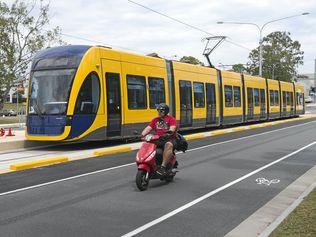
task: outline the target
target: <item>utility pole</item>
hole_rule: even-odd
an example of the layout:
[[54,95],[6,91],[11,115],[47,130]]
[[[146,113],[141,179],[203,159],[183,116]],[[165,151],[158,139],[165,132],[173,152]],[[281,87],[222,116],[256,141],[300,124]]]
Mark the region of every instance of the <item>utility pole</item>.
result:
[[263,35],[263,30],[267,25],[272,23],[275,22],[291,18],[300,16],[304,16],[309,14],[308,12],[304,12],[304,13],[281,18],[273,20],[267,22],[261,26],[255,23],[249,22],[233,22],[227,21],[229,22],[220,21],[216,23],[219,24],[230,24],[247,25],[251,25],[256,26],[259,32],[259,76],[262,77],[263,55],[262,57],[263,51],[262,53]]
[[[17,84],[16,91],[16,107],[17,105],[16,113],[18,118],[19,118],[18,109],[19,109],[18,104],[18,86]],[[19,122],[20,124],[20,121]]]

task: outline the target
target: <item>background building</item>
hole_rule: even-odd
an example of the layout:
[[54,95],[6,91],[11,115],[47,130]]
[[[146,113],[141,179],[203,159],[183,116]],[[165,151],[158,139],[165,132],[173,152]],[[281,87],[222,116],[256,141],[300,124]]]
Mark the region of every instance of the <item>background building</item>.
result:
[[309,94],[313,91],[312,90],[315,86],[315,79],[314,75],[315,75],[314,73],[311,73],[307,74],[300,74],[304,77],[297,78],[297,82],[302,83],[304,85],[305,89],[305,95],[311,95]]
[[19,98],[18,96],[19,102],[26,102],[27,95],[28,91],[28,81],[24,81],[19,83],[18,83],[13,87],[11,89],[8,96],[7,97],[6,102],[11,103],[16,103],[17,101],[17,92],[18,90]]

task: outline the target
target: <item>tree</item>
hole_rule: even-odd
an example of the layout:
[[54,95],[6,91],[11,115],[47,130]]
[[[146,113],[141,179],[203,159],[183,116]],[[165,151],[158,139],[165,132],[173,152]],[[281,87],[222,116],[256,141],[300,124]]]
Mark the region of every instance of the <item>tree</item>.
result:
[[[300,50],[301,46],[299,42],[291,39],[289,32],[282,32],[278,31],[270,34],[263,38],[262,54],[263,56],[263,77],[275,79],[285,81],[292,81],[297,74],[297,70],[298,66],[303,64],[303,58],[304,52]],[[259,69],[259,47],[250,52],[249,57],[250,61],[250,65],[248,68],[249,72],[254,75],[258,75]]]
[[49,23],[49,4],[43,3],[43,0],[37,1],[36,0],[32,3],[17,0],[10,6],[0,0],[0,100],[4,101],[10,90],[18,80],[25,78],[27,69],[29,66],[32,59],[36,52],[53,44],[63,44],[60,38],[61,29],[58,27],[48,30],[43,29],[48,27]]
[[200,61],[196,58],[192,56],[183,56],[180,60],[180,62],[188,63],[196,65],[200,65],[204,66],[204,63]]
[[240,73],[246,73],[247,71],[247,66],[246,68],[245,64],[236,64],[232,66],[232,70],[235,72]]

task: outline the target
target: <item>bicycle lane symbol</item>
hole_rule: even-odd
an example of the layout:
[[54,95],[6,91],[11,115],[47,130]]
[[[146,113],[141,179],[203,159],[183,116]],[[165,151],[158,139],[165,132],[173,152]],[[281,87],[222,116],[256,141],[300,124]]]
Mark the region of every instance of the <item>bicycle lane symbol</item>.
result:
[[272,184],[276,184],[280,182],[280,181],[279,179],[275,179],[269,180],[265,178],[261,177],[262,178],[258,178],[254,181],[258,182],[256,183],[260,185],[265,185],[270,186]]

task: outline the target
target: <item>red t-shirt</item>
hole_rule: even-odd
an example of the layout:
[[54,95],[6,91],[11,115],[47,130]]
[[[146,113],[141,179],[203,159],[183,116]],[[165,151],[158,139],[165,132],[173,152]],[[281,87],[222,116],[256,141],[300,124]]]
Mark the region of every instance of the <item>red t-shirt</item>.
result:
[[[165,132],[169,131],[170,127],[173,126],[177,126],[177,122],[175,118],[169,115],[166,115],[163,120],[161,118],[157,117],[152,120],[149,124],[149,125],[154,131],[156,135],[160,136],[164,134]],[[171,138],[175,138],[174,134]]]

